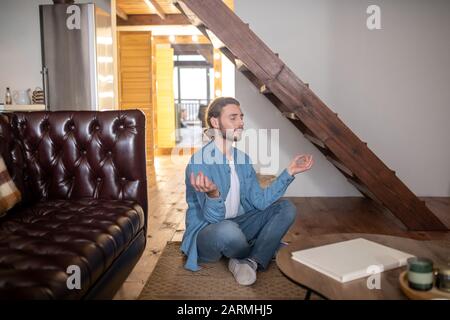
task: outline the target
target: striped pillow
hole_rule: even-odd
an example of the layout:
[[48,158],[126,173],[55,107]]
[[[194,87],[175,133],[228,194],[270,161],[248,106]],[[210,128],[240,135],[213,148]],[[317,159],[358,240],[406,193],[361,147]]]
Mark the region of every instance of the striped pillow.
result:
[[21,199],[21,194],[15,185],[8,172],[3,158],[0,155],[0,217],[6,215],[6,212],[19,202]]

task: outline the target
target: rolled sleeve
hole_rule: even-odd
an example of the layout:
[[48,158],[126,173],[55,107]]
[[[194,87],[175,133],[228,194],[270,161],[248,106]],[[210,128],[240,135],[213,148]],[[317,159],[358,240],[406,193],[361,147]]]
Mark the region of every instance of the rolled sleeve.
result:
[[263,210],[282,197],[290,183],[296,178],[290,175],[285,168],[282,172],[272,184],[265,188],[261,188],[257,179],[256,174],[253,168],[251,168],[250,189],[249,193],[249,197],[253,206],[259,210]]
[[284,169],[280,175],[279,174],[279,179],[280,179],[282,183],[290,184],[295,178],[295,176],[290,175],[287,170],[288,169]]

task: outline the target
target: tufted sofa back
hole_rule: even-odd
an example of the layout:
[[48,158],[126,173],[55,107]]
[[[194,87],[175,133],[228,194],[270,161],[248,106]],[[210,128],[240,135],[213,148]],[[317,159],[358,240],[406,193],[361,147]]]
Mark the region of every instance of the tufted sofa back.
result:
[[32,203],[48,199],[72,199],[89,198],[135,200],[147,214],[146,168],[145,147],[145,118],[142,112],[134,109],[124,111],[105,111],[101,112],[91,111],[27,112],[19,112],[0,114],[0,151],[14,180],[23,194],[24,201]]

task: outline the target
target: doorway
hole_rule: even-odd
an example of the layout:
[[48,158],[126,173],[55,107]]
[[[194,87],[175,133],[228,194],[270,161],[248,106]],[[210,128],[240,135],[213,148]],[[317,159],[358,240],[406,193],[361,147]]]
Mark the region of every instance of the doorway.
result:
[[[213,65],[209,62],[205,56],[194,52],[190,53],[185,51],[175,49],[174,62],[174,90],[175,106],[177,115],[176,136],[176,147],[181,148],[191,147],[198,148],[202,146],[204,142],[203,135],[203,129],[207,126],[204,117],[206,109],[211,100],[214,95],[214,70]],[[212,56],[213,47],[211,46],[205,50]]]

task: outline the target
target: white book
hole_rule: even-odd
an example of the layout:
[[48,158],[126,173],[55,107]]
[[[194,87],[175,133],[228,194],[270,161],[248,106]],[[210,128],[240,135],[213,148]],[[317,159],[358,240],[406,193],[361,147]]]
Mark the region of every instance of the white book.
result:
[[309,249],[292,252],[292,259],[297,261],[342,283],[366,277],[371,275],[403,266],[407,264],[407,259],[415,256],[362,238],[350,240]]

